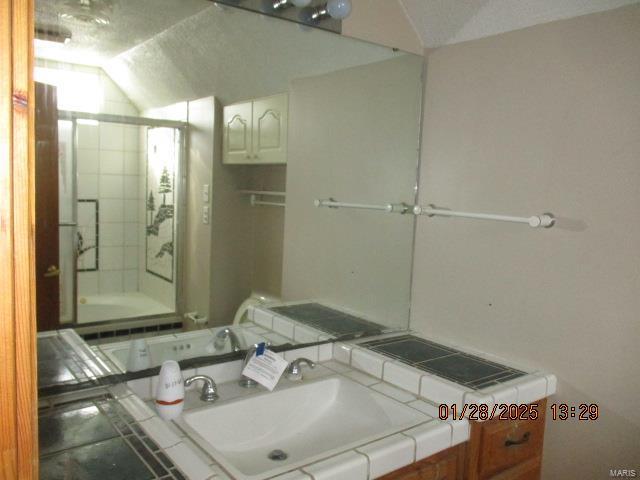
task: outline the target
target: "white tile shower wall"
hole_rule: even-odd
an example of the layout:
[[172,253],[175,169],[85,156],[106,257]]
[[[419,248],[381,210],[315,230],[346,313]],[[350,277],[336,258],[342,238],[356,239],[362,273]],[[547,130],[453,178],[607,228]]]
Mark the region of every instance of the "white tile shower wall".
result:
[[[79,291],[84,295],[111,293],[134,292],[138,291],[138,253],[139,237],[137,232],[139,228],[137,212],[138,203],[142,203],[139,187],[138,160],[138,131],[140,127],[127,125],[102,123],[98,125],[84,124],[78,126],[78,145],[83,146],[78,151],[79,199],[98,199],[98,248],[99,264],[97,272],[80,272],[79,277]],[[128,165],[133,160],[134,165]]]

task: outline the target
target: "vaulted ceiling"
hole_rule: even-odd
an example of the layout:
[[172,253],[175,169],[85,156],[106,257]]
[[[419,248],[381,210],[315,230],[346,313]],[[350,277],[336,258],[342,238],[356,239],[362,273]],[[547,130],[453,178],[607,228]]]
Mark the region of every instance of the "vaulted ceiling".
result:
[[61,20],[58,15],[64,11],[81,10],[81,0],[36,0],[35,5],[36,26],[44,29],[62,27],[70,31],[73,41],[66,45],[49,45],[44,51],[36,44],[36,56],[74,63],[98,66],[117,55],[134,47],[166,30],[173,25],[211,6],[211,2],[203,0],[90,0],[89,6],[103,8],[110,20],[109,26],[103,26],[79,22]]
[[430,48],[476,39],[552,21],[578,16],[619,7],[639,1],[637,0],[399,0],[425,47]]

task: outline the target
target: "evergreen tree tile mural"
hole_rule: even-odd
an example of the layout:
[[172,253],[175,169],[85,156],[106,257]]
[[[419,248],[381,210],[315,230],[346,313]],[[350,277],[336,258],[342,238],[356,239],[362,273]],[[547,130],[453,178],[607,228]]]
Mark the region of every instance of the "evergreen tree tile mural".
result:
[[146,271],[173,284],[174,276],[174,241],[175,237],[174,216],[175,184],[175,176],[179,150],[179,140],[177,131],[172,128],[149,128],[147,134],[147,154],[146,233]]

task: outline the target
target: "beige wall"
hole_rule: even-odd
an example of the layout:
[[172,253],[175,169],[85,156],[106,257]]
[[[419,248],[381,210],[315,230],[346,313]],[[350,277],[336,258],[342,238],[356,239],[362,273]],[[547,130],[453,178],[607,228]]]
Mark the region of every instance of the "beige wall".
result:
[[[249,296],[251,289],[252,247],[251,228],[251,208],[246,197],[238,194],[246,178],[248,166],[227,166],[222,164],[222,145],[219,141],[215,146],[213,155],[211,227],[212,231],[210,272],[211,276],[210,303],[210,325],[222,325],[232,323],[236,310],[242,301]],[[214,139],[222,139],[222,105],[215,103]]]
[[208,184],[211,189],[212,179],[212,167],[214,155],[214,113],[215,99],[210,97],[188,102],[188,120],[189,124],[188,139],[189,154],[187,158],[187,201],[184,243],[184,252],[183,299],[185,312],[197,311],[202,315],[209,316],[210,304],[210,293],[211,237],[212,233],[211,224],[205,225],[202,221],[202,213],[205,205],[202,194],[204,185]]
[[339,201],[361,203],[412,202],[416,178],[423,58],[408,55],[396,59],[319,76],[293,81],[290,94],[290,125],[284,248],[283,293],[287,300],[313,298],[349,308],[390,326],[407,327],[408,318],[413,222],[412,216],[391,215],[373,211],[314,208],[313,199],[333,197]]
[[[231,323],[239,304],[254,291],[265,292],[276,296],[280,295],[284,214],[283,209],[267,207],[250,207],[248,196],[239,194],[237,190],[284,190],[285,166],[262,166],[222,165],[220,143],[215,140],[221,138],[220,123],[222,108],[213,96],[188,102],[189,140],[187,208],[184,266],[184,310],[198,312],[209,317],[211,325],[222,325]],[[210,221],[208,225],[202,222],[203,199],[202,193],[205,183],[210,185]]]
[[544,479],[607,478],[609,468],[637,468],[640,455],[640,347],[640,271],[638,207],[640,203],[640,6],[634,6],[558,22],[436,50],[429,55],[421,177],[421,201],[462,210],[523,215],[550,211],[559,216],[557,226],[549,230],[533,230],[521,225],[467,220],[419,218],[415,254],[411,327],[424,333],[442,337],[556,373],[559,393],[550,401],[572,404],[598,403],[601,417],[597,422],[548,421],[543,472]]
[[[265,293],[275,297],[281,297],[284,229],[285,210],[279,207],[265,206],[259,206],[251,209],[251,232],[252,248],[251,291]],[[244,184],[244,189],[259,191],[271,191],[284,192],[286,188],[286,165],[264,165],[251,167]],[[274,202],[284,202],[283,197],[263,197],[264,200]]]
[[352,0],[353,8],[352,14],[343,21],[343,35],[360,39],[421,55],[423,51],[422,42],[411,24],[403,8],[398,0]]
[[[251,210],[246,198],[238,194],[237,190],[242,188],[249,175],[247,167],[242,166],[230,167],[222,165],[220,143],[215,140],[222,137],[219,131],[222,109],[214,97],[208,97],[189,102],[189,139],[187,216],[185,242],[184,273],[184,311],[196,311],[209,317],[210,325],[221,325],[231,323],[237,307],[251,292],[252,251],[252,225]],[[204,184],[209,184],[210,198],[210,224],[203,224],[202,217],[204,204],[202,194]]]

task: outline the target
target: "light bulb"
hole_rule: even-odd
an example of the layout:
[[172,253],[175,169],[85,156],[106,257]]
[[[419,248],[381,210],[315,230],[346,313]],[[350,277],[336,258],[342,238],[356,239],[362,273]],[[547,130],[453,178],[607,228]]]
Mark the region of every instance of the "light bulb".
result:
[[303,8],[307,7],[311,4],[312,0],[292,0],[292,2],[295,6],[299,8]]
[[351,0],[329,0],[327,4],[327,11],[331,17],[336,19],[341,20],[349,16],[352,9]]

